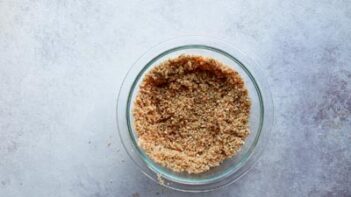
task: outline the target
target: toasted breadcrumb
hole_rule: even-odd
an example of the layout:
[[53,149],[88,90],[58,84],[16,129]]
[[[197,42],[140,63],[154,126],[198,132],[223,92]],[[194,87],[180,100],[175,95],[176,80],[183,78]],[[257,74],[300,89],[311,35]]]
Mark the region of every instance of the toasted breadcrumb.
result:
[[161,185],[165,185],[165,181],[164,180],[160,174],[157,174],[157,179],[159,184]]
[[200,56],[182,55],[163,62],[149,71],[145,76],[142,82],[133,107],[134,124],[138,137],[138,144],[146,153],[152,159],[157,163],[174,171],[195,174],[207,171],[211,168],[217,166],[226,159],[235,155],[240,149],[249,133],[248,123],[251,104],[247,90],[241,77],[236,71],[211,58]]

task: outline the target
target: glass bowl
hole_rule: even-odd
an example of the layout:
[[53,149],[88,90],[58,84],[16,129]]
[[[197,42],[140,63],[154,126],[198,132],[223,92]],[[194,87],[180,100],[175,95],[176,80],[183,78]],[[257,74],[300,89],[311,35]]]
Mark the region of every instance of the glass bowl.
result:
[[[137,61],[131,68],[125,77],[120,90],[117,103],[117,122],[120,136],[122,143],[128,154],[146,176],[157,182],[167,187],[178,190],[193,192],[210,191],[232,183],[247,172],[257,160],[261,154],[269,136],[269,132],[271,128],[273,119],[273,105],[269,89],[264,77],[259,70],[259,65],[254,61],[246,56],[238,50],[222,41],[200,36],[190,36],[175,39],[164,42],[151,49],[142,56]],[[138,137],[134,128],[133,121],[132,111],[134,100],[138,91],[140,83],[143,79],[144,74],[161,62],[181,54],[198,55],[211,57],[227,65],[237,71],[243,79],[248,90],[252,104],[249,123],[250,130],[250,134],[247,138],[245,143],[237,155],[225,161],[217,167],[212,168],[208,171],[200,174],[196,174],[178,173],[163,167],[150,159],[142,149],[138,147],[137,142]]]

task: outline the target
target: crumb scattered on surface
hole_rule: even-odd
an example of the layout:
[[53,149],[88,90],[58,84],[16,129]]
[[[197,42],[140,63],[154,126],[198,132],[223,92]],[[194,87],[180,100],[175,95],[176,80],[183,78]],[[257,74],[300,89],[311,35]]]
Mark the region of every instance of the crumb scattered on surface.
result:
[[164,185],[165,185],[165,184],[164,180],[160,174],[157,174],[157,179],[159,183],[159,184]]
[[134,104],[133,113],[135,126],[138,136],[138,145],[145,150],[146,154],[156,162],[176,172],[199,173],[207,171],[212,167],[218,166],[224,160],[236,154],[242,146],[249,133],[248,121],[251,105],[247,90],[242,79],[238,73],[232,69],[213,59],[199,56],[182,55],[176,58],[168,60],[150,70],[144,77]]
[[140,196],[138,192],[136,192],[132,194],[132,197],[139,197]]

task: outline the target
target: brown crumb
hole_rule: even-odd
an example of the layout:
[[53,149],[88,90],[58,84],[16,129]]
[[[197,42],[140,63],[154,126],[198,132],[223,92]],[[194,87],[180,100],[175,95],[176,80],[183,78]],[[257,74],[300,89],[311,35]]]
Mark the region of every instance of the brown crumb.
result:
[[132,197],[139,197],[140,196],[138,192],[136,192],[132,194]]
[[237,153],[244,143],[246,138],[249,134],[248,122],[251,105],[247,90],[241,77],[236,71],[211,58],[199,56],[182,55],[176,58],[168,60],[151,69],[144,77],[134,104],[133,113],[135,126],[138,136],[138,145],[145,150],[146,154],[156,162],[176,172],[199,173],[207,171],[212,167],[218,166],[224,160],[233,156]]
[[161,185],[165,185],[164,179],[162,178],[160,174],[157,174],[157,179],[159,184]]

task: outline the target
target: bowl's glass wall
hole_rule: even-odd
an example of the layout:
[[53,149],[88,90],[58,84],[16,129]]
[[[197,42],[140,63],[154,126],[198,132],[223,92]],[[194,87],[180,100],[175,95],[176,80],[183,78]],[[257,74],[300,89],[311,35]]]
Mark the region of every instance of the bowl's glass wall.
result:
[[[127,107],[127,116],[129,128],[129,133],[140,157],[144,160],[148,167],[156,173],[167,179],[181,183],[194,184],[199,184],[208,183],[227,176],[236,171],[236,169],[242,166],[248,158],[255,147],[259,138],[263,119],[263,105],[260,90],[254,78],[244,65],[238,60],[226,52],[216,48],[202,45],[187,45],[174,48],[166,51],[160,54],[150,61],[139,73],[135,80],[129,93],[129,97]],[[195,55],[199,55],[211,57],[227,65],[237,71],[243,79],[248,90],[252,105],[249,124],[250,128],[250,134],[246,140],[246,142],[238,154],[230,159],[225,160],[222,164],[217,167],[212,168],[207,172],[195,175],[194,174],[190,175],[186,173],[177,173],[161,166],[154,162],[145,154],[143,150],[138,147],[136,143],[138,138],[134,129],[133,118],[131,111],[133,107],[133,102],[138,92],[139,84],[143,79],[143,75],[155,66],[168,59],[181,55],[182,54]]]
[[[250,58],[237,49],[223,41],[203,36],[185,36],[164,42],[150,49],[135,62],[126,75],[121,86],[118,97],[116,110],[117,118],[117,123],[120,139],[127,153],[141,171],[153,181],[159,182],[159,175],[163,179],[165,187],[188,192],[202,192],[217,189],[229,184],[237,180],[247,172],[259,158],[268,140],[270,131],[273,123],[273,104],[269,88],[264,75],[260,70],[260,66],[254,59]],[[197,55],[210,56],[228,65],[240,73],[244,80],[249,91],[250,97],[252,101],[252,110],[250,116],[250,121],[251,133],[242,149],[238,155],[232,158],[227,160],[218,167],[199,175],[190,175],[179,173],[175,173],[156,164],[147,157],[143,151],[136,145],[137,137],[133,127],[133,118],[131,112],[133,102],[138,91],[138,85],[147,71],[160,62],[183,53]]]

